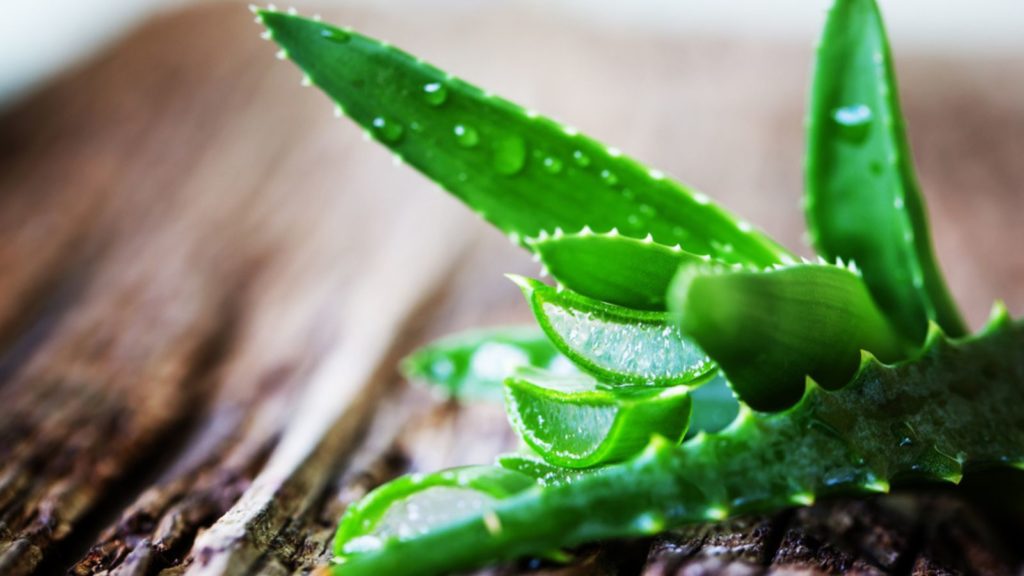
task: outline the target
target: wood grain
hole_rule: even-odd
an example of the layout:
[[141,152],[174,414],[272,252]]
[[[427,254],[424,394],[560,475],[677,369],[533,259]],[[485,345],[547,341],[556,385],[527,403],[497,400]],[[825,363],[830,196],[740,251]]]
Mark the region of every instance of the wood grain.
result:
[[[311,571],[328,561],[331,530],[347,504],[396,474],[485,461],[516,445],[499,406],[454,404],[399,380],[393,363],[414,345],[457,329],[529,320],[528,310],[502,272],[537,273],[529,258],[410,170],[392,168],[388,154],[362,143],[357,128],[334,120],[325,97],[299,87],[299,72],[276,60],[242,4],[206,4],[160,17],[0,116],[0,574],[287,574]],[[803,253],[799,207],[802,108],[812,48],[751,41],[642,35],[636,31],[599,29],[508,6],[471,13],[336,11],[324,16],[380,36],[495,91],[561,119],[697,186]],[[1020,541],[996,545],[990,518],[958,494],[941,494],[827,502],[806,510],[689,529],[647,540],[582,549],[568,567],[528,560],[480,574],[678,574],[1010,572]],[[1023,212],[1024,58],[978,61],[912,55],[900,61],[906,105],[940,258],[972,324],[982,322],[994,297],[1003,297],[1016,314],[1024,313],[1024,229],[1015,221]]]

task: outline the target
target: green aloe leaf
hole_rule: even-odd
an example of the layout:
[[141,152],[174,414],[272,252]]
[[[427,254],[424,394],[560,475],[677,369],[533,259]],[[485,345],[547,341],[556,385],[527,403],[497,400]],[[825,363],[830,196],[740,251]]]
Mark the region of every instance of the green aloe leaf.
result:
[[1011,323],[1002,309],[988,328],[978,336],[950,342],[935,328],[919,358],[888,367],[869,357],[853,381],[834,392],[809,383],[799,403],[782,412],[767,413],[744,410],[734,423],[720,432],[700,435],[678,446],[657,440],[638,457],[566,480],[533,487],[494,504],[475,516],[451,522],[412,539],[391,542],[379,549],[352,557],[333,571],[340,576],[404,573],[411,576],[441,574],[581,543],[656,533],[681,524],[718,520],[742,514],[771,512],[795,505],[809,505],[822,495],[887,492],[892,482],[919,481],[959,482],[964,470],[1000,466],[1024,467],[1024,415],[1019,408],[1024,399],[1024,325]]
[[690,425],[687,433],[688,437],[703,432],[717,432],[725,428],[735,420],[739,413],[741,406],[726,378],[719,372],[713,379],[702,385],[693,389],[690,394],[692,406]]
[[690,415],[690,399],[685,387],[659,388],[630,388],[600,389],[594,379],[583,375],[561,376],[523,368],[505,382],[506,406],[511,423],[520,438],[548,463],[569,468],[585,468],[626,459],[640,452],[649,442],[653,435],[659,435],[677,444],[685,435]]
[[420,348],[404,359],[401,364],[404,375],[411,380],[422,380],[434,385],[454,397],[470,399],[502,399],[502,382],[518,368],[526,366],[549,369],[558,372],[572,371],[572,364],[558,352],[539,327],[503,327],[468,331],[447,337]]
[[560,283],[576,293],[601,301],[633,309],[664,311],[666,306],[666,294],[676,270],[683,264],[701,262],[705,258],[685,251],[678,245],[670,247],[656,243],[650,235],[645,240],[621,236],[615,229],[607,233],[596,233],[586,227],[578,233],[567,234],[558,229],[552,234],[543,231],[537,238],[528,239],[527,244],[537,255],[549,273]]
[[587,474],[604,468],[600,466],[585,469],[569,468],[552,464],[548,462],[527,447],[517,452],[498,455],[495,462],[498,466],[527,475],[535,479],[541,485],[554,485],[573,481]]
[[809,113],[806,172],[806,214],[813,242],[822,255],[831,261],[838,257],[857,263],[877,302],[906,336],[920,342],[923,338],[930,318],[950,334],[957,336],[967,333],[934,257],[923,198],[920,193],[897,94],[897,85],[887,38],[875,0],[838,0],[830,12],[818,54]]
[[728,269],[708,266],[690,266],[681,269],[672,287],[672,306],[683,332],[699,344],[721,368],[742,401],[758,410],[777,410],[793,405],[803,393],[807,376],[830,390],[846,384],[856,371],[861,361],[861,350],[867,350],[886,362],[906,357],[911,350],[876,305],[859,275],[850,269],[828,265],[798,264],[764,271]]
[[566,290],[560,290],[533,279],[509,276],[520,286],[540,325],[555,346],[575,364],[608,385],[646,386],[696,385],[703,382],[714,373],[715,366],[694,342],[683,337],[679,329],[670,323],[667,313],[633,310],[593,300]]
[[606,231],[616,227],[624,235],[641,238],[649,234],[662,245],[682,244],[688,252],[711,255],[722,261],[769,265],[789,256],[788,251],[725,212],[706,198],[574,130],[479,89],[393,47],[354,32],[288,14],[260,10],[256,13],[284,55],[301,68],[309,82],[327,93],[342,112],[364,128],[369,135],[392,150],[397,158],[425,174],[518,242],[548,229],[580,230],[586,225]]
[[486,466],[468,466],[425,475],[412,475],[401,477],[374,490],[357,503],[349,507],[340,522],[334,541],[335,556],[341,560],[353,555],[381,549],[391,541],[413,538],[441,525],[481,512],[497,501],[511,496],[535,485],[533,478],[511,470]]

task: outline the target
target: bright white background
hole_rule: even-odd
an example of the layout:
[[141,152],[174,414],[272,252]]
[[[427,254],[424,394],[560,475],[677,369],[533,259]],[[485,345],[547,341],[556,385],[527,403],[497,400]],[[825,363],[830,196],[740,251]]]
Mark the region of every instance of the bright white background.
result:
[[[420,10],[486,10],[500,4],[518,4],[534,11],[545,10],[560,18],[594,21],[595,25],[647,29],[680,34],[770,36],[798,42],[813,42],[830,0],[336,0],[333,4],[373,4],[378,7],[399,10],[410,5]],[[67,65],[85,57],[152,13],[200,0],[12,0],[6,3],[0,23],[0,103],[9,101]],[[891,33],[901,54],[915,50],[968,52],[982,56],[1011,52],[1024,53],[1024,0],[881,0]],[[297,2],[303,13],[332,2]]]

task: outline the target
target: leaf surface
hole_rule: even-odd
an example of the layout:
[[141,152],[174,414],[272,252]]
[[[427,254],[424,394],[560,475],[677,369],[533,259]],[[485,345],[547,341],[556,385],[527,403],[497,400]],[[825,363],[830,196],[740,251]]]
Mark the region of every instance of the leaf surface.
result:
[[948,333],[957,337],[967,332],[945,283],[933,253],[923,197],[920,193],[897,94],[896,80],[890,51],[880,13],[874,0],[838,0],[831,10],[817,55],[808,124],[805,209],[812,240],[821,255],[830,261],[839,258],[857,263],[877,302],[907,337],[922,342],[930,319],[935,321]]
[[350,31],[291,15],[263,10],[257,14],[284,55],[300,67],[310,81],[333,99],[340,113],[344,113],[404,161],[447,190],[519,243],[548,229],[580,230],[587,225],[599,230],[617,229],[623,234],[640,239],[650,234],[662,245],[680,244],[691,253],[710,254],[723,261],[768,265],[789,257],[789,253],[769,238],[753,230],[698,193],[573,130],[480,89],[391,46]]
[[609,233],[595,233],[586,228],[579,233],[569,234],[558,231],[553,234],[542,233],[538,238],[527,240],[527,244],[536,253],[547,270],[558,282],[576,293],[601,301],[638,310],[664,311],[666,307],[666,294],[676,270],[683,264],[703,262],[701,257],[683,250],[678,245],[670,247],[653,242],[653,238],[639,239],[622,236],[617,230]]
[[808,376],[826,388],[834,389],[846,384],[858,368],[864,349],[887,361],[905,358],[912,350],[877,307],[859,275],[848,269],[830,265],[796,264],[764,271],[727,269],[711,266],[689,266],[681,269],[672,287],[672,307],[684,334],[698,344],[720,367],[743,402],[758,410],[777,410],[793,405],[801,396]]

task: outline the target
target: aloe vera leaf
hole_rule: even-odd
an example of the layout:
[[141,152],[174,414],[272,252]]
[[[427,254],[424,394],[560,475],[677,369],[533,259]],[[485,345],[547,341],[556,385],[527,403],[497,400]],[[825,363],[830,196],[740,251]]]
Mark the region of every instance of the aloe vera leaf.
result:
[[519,367],[530,366],[549,369],[559,372],[572,371],[572,364],[559,353],[540,329],[532,326],[518,326],[473,330],[452,335],[419,348],[401,362],[403,375],[412,380],[422,380],[434,385],[454,397],[470,399],[499,399],[503,397],[502,382]]
[[929,319],[936,321],[947,333],[957,337],[966,333],[966,328],[949,293],[933,253],[923,197],[919,189],[897,93],[897,85],[889,47],[881,16],[874,0],[837,0],[829,15],[817,56],[808,123],[805,211],[812,241],[823,257],[857,262],[876,301],[906,336],[919,342],[924,338]]
[[702,383],[713,374],[715,366],[697,345],[683,337],[679,329],[670,323],[667,313],[633,310],[593,300],[566,290],[559,290],[536,280],[510,275],[511,279],[520,286],[539,324],[556,348],[580,368],[592,374],[606,385],[629,385],[668,386],[681,384],[694,385]]
[[719,372],[715,377],[706,383],[693,389],[690,393],[692,406],[690,424],[687,433],[687,437],[703,432],[717,432],[725,428],[735,420],[740,411],[740,404],[726,378]]
[[573,481],[585,475],[604,468],[599,466],[586,469],[570,468],[560,466],[549,463],[532,451],[525,448],[518,452],[498,455],[495,460],[496,465],[531,477],[541,485],[554,485]]
[[981,334],[952,342],[934,328],[919,359],[886,366],[868,355],[855,379],[842,389],[830,392],[810,382],[799,404],[779,413],[758,413],[747,410],[731,426],[721,432],[701,435],[676,447],[659,440],[638,457],[564,483],[534,487],[493,505],[485,512],[406,540],[393,540],[374,552],[357,555],[333,569],[340,576],[403,573],[414,575],[438,574],[536,553],[554,546],[565,547],[606,539],[650,534],[686,523],[698,523],[752,512],[770,512],[794,505],[808,505],[821,495],[888,491],[891,483],[905,480],[959,482],[964,469],[998,466],[1024,467],[1024,414],[1018,408],[1024,400],[1024,324],[1013,324],[1003,313]]
[[778,410],[792,405],[801,397],[807,376],[830,390],[844,385],[857,372],[862,350],[870,351],[886,362],[910,355],[910,348],[876,305],[860,276],[849,269],[832,265],[796,264],[763,271],[730,269],[708,266],[692,266],[681,268],[672,287],[672,307],[683,333],[701,346],[720,367],[742,401],[757,410]]
[[704,197],[574,130],[479,89],[393,47],[354,32],[288,14],[259,10],[257,14],[282,52],[306,74],[307,79],[333,99],[337,107],[404,162],[426,175],[519,243],[543,230],[580,230],[586,225],[603,230],[618,228],[623,234],[641,238],[649,234],[664,245],[680,243],[691,253],[710,254],[723,261],[767,265],[789,257],[789,252],[761,233],[753,230]]
[[558,230],[551,234],[543,231],[537,238],[527,239],[527,244],[547,270],[558,282],[576,293],[601,301],[638,310],[664,311],[666,306],[666,294],[675,272],[682,264],[702,262],[706,258],[684,251],[678,244],[672,247],[656,243],[651,236],[641,239],[626,237],[613,230],[607,233],[596,233],[585,227],[581,232],[570,234]]
[[626,459],[639,453],[655,434],[677,443],[681,441],[687,429],[690,415],[690,399],[685,387],[658,388],[644,387],[601,389],[593,378],[584,375],[562,376],[535,369],[521,369],[505,381],[506,408],[513,428],[522,440],[548,463],[569,468],[585,468]]
[[425,475],[403,476],[372,491],[364,498],[346,510],[335,536],[334,551],[337,558],[342,559],[357,553],[380,548],[389,538],[407,539],[464,516],[471,516],[499,500],[513,495],[535,485],[535,481],[530,477],[511,470],[487,466],[468,466]]
[[[719,373],[714,379],[689,391],[691,407],[690,412],[690,420],[685,437],[688,439],[701,433],[717,432],[725,428],[736,419],[740,411],[740,404],[723,376]],[[574,480],[585,474],[600,470],[602,465],[582,470],[555,465],[548,462],[527,447],[518,452],[500,455],[496,459],[496,465],[528,475],[545,485],[556,484]]]

